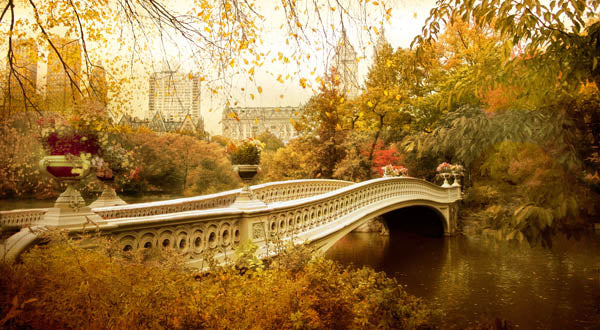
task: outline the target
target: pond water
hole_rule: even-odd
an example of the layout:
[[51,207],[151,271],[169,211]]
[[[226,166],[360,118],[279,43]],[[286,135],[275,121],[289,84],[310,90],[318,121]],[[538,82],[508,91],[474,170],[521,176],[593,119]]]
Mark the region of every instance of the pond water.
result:
[[577,328],[600,329],[600,234],[588,233],[576,239],[560,235],[554,237],[552,248],[530,247],[527,243],[503,242],[469,238],[463,236],[449,237],[426,237],[410,232],[394,231],[388,236],[382,236],[376,233],[352,233],[339,240],[325,255],[344,264],[367,265],[396,278],[405,288],[407,292],[422,298],[442,313],[443,328],[464,328],[482,320],[504,319],[521,329],[572,329]]

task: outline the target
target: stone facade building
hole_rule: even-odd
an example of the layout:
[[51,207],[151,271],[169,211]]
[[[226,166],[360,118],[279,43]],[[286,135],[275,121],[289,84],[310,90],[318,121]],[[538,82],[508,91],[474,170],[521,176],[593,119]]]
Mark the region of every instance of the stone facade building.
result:
[[240,107],[234,108],[228,107],[223,110],[221,123],[223,136],[233,140],[240,140],[255,137],[264,132],[267,131],[273,134],[283,141],[286,142],[298,135],[291,122],[299,117],[300,108],[296,107]]
[[141,119],[124,115],[116,122],[116,125],[121,126],[127,126],[135,129],[139,129],[144,127],[158,133],[164,133],[168,132],[173,133],[189,133],[205,137],[206,133],[204,130],[204,123],[202,119],[194,120],[190,115],[186,115],[182,120],[166,120],[158,111],[151,119]]

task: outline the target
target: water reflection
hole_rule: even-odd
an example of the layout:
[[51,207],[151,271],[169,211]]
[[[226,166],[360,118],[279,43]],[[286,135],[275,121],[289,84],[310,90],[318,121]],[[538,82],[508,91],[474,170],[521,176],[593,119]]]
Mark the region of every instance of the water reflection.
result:
[[552,249],[532,248],[528,245],[503,242],[492,242],[464,237],[430,238],[407,232],[393,232],[390,238],[371,233],[353,233],[346,236],[327,252],[327,256],[346,264],[367,265],[396,277],[408,292],[424,298],[444,313],[445,327],[463,328],[478,320],[499,317],[509,320],[521,328],[546,328],[553,329],[586,328],[600,329],[600,236],[584,235],[580,240],[568,239],[561,235],[554,237]]

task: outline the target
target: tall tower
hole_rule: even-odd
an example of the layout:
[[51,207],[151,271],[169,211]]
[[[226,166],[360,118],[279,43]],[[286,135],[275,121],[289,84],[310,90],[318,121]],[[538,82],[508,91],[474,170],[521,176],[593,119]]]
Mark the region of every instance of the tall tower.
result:
[[[37,82],[37,66],[38,58],[37,45],[33,39],[29,38],[27,39],[16,39],[12,41],[12,50],[13,54],[12,63],[12,69],[9,62],[6,68],[7,75],[6,80],[2,82],[5,92],[4,96],[10,98],[10,102],[13,107],[19,108],[24,106],[24,102],[23,89],[30,100],[33,100],[36,92]],[[8,95],[8,83],[10,83],[10,95]]]
[[164,119],[170,121],[182,121],[188,113],[195,122],[201,118],[200,109],[200,78],[196,75],[191,74],[186,75],[172,71],[162,71],[151,74],[149,82],[149,112],[146,117],[151,118],[159,111]]
[[348,39],[344,30],[342,36],[336,47],[333,61],[333,65],[335,66],[340,77],[341,89],[349,98],[354,98],[358,96],[359,86],[357,77],[358,73],[358,67],[357,54]]
[[47,103],[50,111],[63,112],[71,111],[76,100],[80,96],[76,90],[79,86],[81,65],[81,50],[79,40],[70,40],[63,38],[58,38],[52,42],[61,54],[62,61],[53,49],[50,50],[48,57],[48,66],[46,91]]
[[90,85],[94,98],[98,100],[103,106],[106,106],[108,102],[107,98],[108,86],[107,88],[106,72],[102,65],[102,64],[99,60],[92,69],[90,77]]

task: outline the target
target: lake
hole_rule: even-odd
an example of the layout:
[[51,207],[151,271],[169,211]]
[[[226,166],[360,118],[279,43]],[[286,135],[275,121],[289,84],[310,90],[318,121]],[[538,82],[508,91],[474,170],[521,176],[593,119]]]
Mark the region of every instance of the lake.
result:
[[554,237],[552,248],[531,247],[526,243],[492,241],[461,236],[435,238],[422,236],[408,232],[392,232],[390,236],[382,236],[376,233],[351,233],[340,240],[326,253],[327,257],[347,265],[368,266],[394,277],[404,286],[407,292],[422,298],[443,314],[444,328],[463,328],[481,320],[503,318],[522,329],[564,329],[583,328],[600,329],[600,234],[589,233],[582,235],[577,239],[559,235]]

